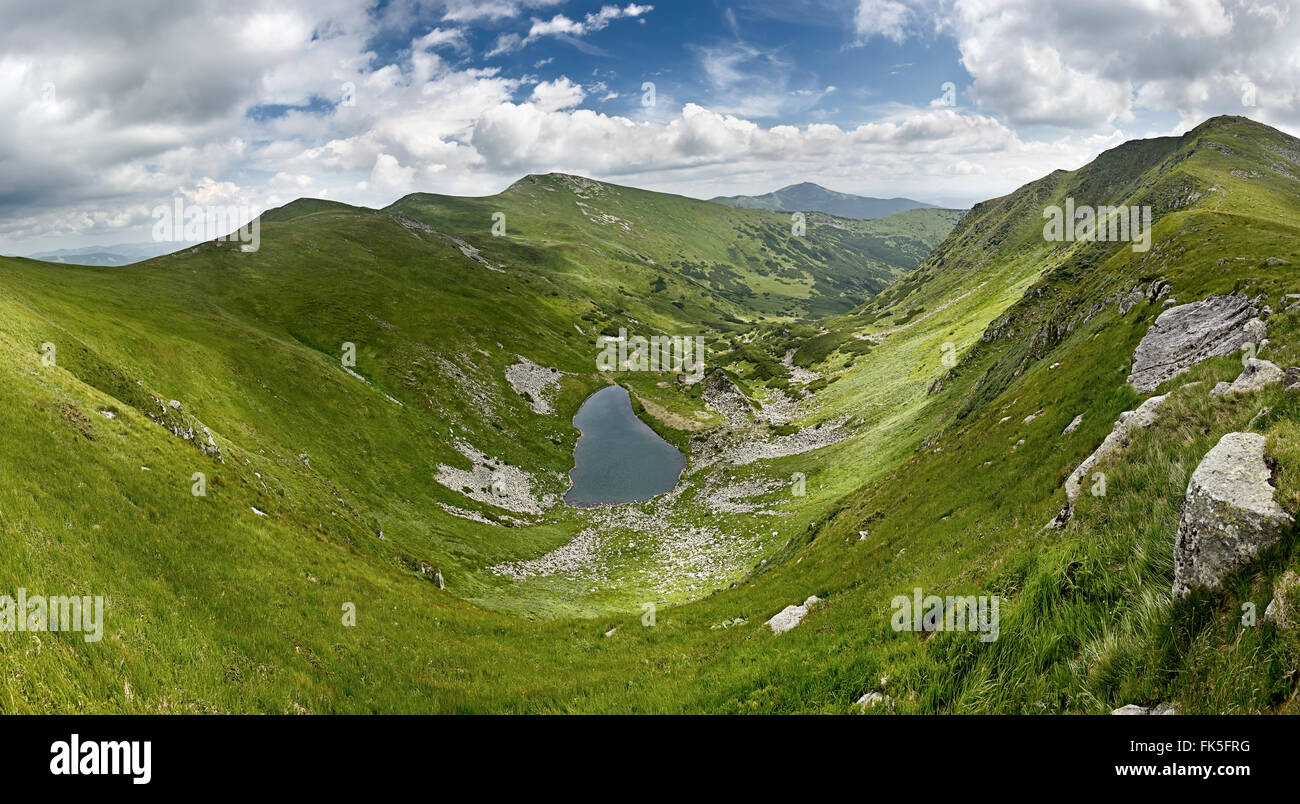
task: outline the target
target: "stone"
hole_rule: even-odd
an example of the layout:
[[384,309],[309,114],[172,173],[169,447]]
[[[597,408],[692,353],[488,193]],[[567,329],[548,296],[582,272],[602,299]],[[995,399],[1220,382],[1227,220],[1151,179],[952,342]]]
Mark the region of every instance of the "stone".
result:
[[1283,380],[1284,390],[1289,391],[1300,390],[1300,367],[1292,367],[1285,370]]
[[1065,508],[1049,523],[1049,527],[1057,529],[1065,528],[1072,516],[1074,506],[1082,491],[1082,484],[1094,466],[1115,452],[1129,444],[1136,433],[1151,426],[1168,395],[1150,397],[1133,411],[1121,413],[1112,430],[1097,449],[1076,468],[1066,481],[1065,486],[1067,501]]
[[774,634],[778,635],[792,629],[800,624],[810,608],[819,603],[820,599],[815,596],[811,596],[801,605],[790,605],[767,621]]
[[1134,352],[1132,370],[1127,380],[1141,394],[1151,393],[1161,384],[1204,360],[1232,354],[1248,343],[1256,343],[1263,334],[1264,323],[1256,317],[1258,310],[1240,295],[1210,296],[1202,301],[1172,307],[1162,312],[1148,330]]
[[1186,492],[1174,548],[1175,573],[1172,591],[1175,600],[1184,598],[1195,588],[1217,592],[1226,576],[1252,563],[1262,551],[1273,545],[1294,520],[1275,500],[1270,471],[1264,459],[1265,436],[1253,433],[1227,433],[1206,455],[1193,473]]
[[1168,294],[1171,289],[1169,283],[1162,278],[1160,278],[1150,283],[1145,294],[1146,298],[1149,303],[1153,303]]
[[1068,424],[1062,432],[1063,435],[1071,434],[1077,430],[1083,419],[1083,414],[1079,414]]
[[1141,290],[1135,289],[1127,293],[1119,296],[1117,307],[1118,313],[1121,317],[1125,316],[1133,306],[1140,302],[1145,298],[1145,294]]
[[865,694],[854,703],[863,710],[869,707],[873,708],[879,705],[892,706],[893,701],[890,697],[878,691],[873,691]]
[[1160,703],[1153,707],[1145,707],[1134,704],[1129,704],[1112,711],[1111,715],[1177,715],[1177,710],[1173,705],[1165,703]]
[[1273,597],[1266,609],[1264,617],[1265,621],[1272,623],[1282,630],[1290,630],[1300,624],[1300,613],[1294,603],[1300,599],[1300,575],[1293,571],[1287,570],[1276,586]]
[[1231,384],[1222,382],[1218,383],[1210,393],[1214,395],[1221,395],[1229,393],[1240,393],[1258,391],[1270,385],[1282,382],[1284,378],[1284,373],[1282,369],[1272,362],[1255,358],[1248,358],[1245,367],[1239,376]]

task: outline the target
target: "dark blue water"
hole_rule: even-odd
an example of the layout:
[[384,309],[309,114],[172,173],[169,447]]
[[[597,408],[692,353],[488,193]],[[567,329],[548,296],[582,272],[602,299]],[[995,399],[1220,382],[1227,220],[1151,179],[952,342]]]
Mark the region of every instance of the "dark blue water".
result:
[[573,506],[590,506],[643,501],[673,489],[685,464],[685,457],[679,450],[664,440],[634,414],[627,391],[620,386],[611,385],[595,393],[585,401],[572,421],[582,432],[574,451],[575,465],[569,474],[572,486],[565,496],[566,503]]

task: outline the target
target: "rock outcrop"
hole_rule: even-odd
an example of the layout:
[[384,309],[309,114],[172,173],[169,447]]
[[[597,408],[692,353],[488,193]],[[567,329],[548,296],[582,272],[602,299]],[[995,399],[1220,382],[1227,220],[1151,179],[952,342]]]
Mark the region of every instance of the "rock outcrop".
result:
[[869,707],[873,708],[879,706],[892,707],[893,701],[891,697],[878,691],[873,691],[865,694],[858,699],[855,703],[863,712]]
[[1146,707],[1134,704],[1129,704],[1112,711],[1111,715],[1177,715],[1177,710],[1173,705],[1165,703],[1160,703],[1153,707]]
[[1245,367],[1239,376],[1231,383],[1219,382],[1210,393],[1216,395],[1257,391],[1266,387],[1283,381],[1284,373],[1282,369],[1270,361],[1253,358],[1248,358]]
[[1167,396],[1163,395],[1149,398],[1135,410],[1121,413],[1112,430],[1097,449],[1076,468],[1066,481],[1065,486],[1067,501],[1065,508],[1047,526],[1058,530],[1065,527],[1072,516],[1075,503],[1082,492],[1082,484],[1093,467],[1113,453],[1129,444],[1135,433],[1152,425]]
[[1264,332],[1264,322],[1257,318],[1258,309],[1241,295],[1212,296],[1198,302],[1172,307],[1162,312],[1142,339],[1134,353],[1133,366],[1127,381],[1141,394],[1151,393],[1162,383],[1204,360],[1234,353],[1247,343],[1257,342]]
[[772,617],[767,622],[774,634],[778,635],[790,630],[799,625],[810,609],[820,601],[816,596],[811,596],[801,605],[790,605]]
[[1273,545],[1294,520],[1275,500],[1270,471],[1264,459],[1265,436],[1251,433],[1228,433],[1210,450],[1193,473],[1187,489],[1174,548],[1175,574],[1172,592],[1175,600],[1185,597],[1195,588],[1217,591],[1227,575],[1252,563],[1262,551]]
[[1300,367],[1291,367],[1285,371],[1283,380],[1284,386],[1284,390],[1291,391],[1296,390],[1300,390]]

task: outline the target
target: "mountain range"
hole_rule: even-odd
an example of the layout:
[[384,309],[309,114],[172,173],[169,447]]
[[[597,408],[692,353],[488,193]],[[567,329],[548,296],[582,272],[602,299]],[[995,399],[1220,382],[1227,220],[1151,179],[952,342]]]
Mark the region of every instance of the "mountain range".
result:
[[[1300,140],[1242,117],[1218,117],[1180,136],[1125,142],[1076,171],[1058,171],[965,212],[921,207],[866,221],[811,210],[801,233],[784,210],[739,208],[559,174],[532,175],[485,199],[414,193],[378,211],[305,198],[263,215],[259,251],[217,241],[112,270],[0,257],[0,587],[105,596],[103,641],[57,632],[0,652],[0,708],[7,712],[542,712],[1091,713],[1168,704],[1181,712],[1296,712],[1300,629],[1286,627],[1288,575],[1300,568],[1293,521],[1214,587],[1173,595],[1189,532],[1187,490],[1219,444],[1236,433],[1261,445],[1259,477],[1281,512],[1300,512],[1300,395],[1289,381],[1250,382],[1253,371],[1300,364]],[[677,489],[645,503],[578,509],[562,504],[578,432],[571,420],[583,401],[613,380],[628,389],[637,415],[688,458]],[[601,373],[595,364],[602,339],[622,333],[703,336],[708,369],[696,384],[670,371]],[[971,595],[1000,600],[998,633],[893,627],[898,599]],[[1045,238],[1046,209],[1150,208],[1150,241]],[[1171,320],[1206,321],[1197,305],[1228,305],[1254,332],[1246,364],[1232,339],[1186,354],[1161,331]],[[1169,353],[1153,386],[1131,381],[1156,346]],[[1158,417],[1132,414],[1158,395]],[[1085,494],[1069,491],[1082,465]]]
[[888,216],[911,209],[936,208],[932,205],[911,199],[898,197],[887,199],[867,197],[833,191],[813,183],[805,182],[787,186],[773,192],[755,196],[720,196],[709,200],[735,208],[756,209],[790,212],[821,212],[845,218],[866,220]]
[[78,248],[62,249],[40,252],[27,255],[28,258],[42,261],[106,267],[126,265],[174,252],[193,243],[150,242],[90,246]]

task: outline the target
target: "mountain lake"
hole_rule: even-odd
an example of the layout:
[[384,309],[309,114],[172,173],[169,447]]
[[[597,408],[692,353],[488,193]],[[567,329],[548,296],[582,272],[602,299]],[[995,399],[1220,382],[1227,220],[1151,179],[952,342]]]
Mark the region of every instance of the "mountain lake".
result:
[[572,420],[582,433],[574,449],[575,466],[570,472],[571,487],[563,499],[571,506],[585,507],[643,501],[673,490],[685,465],[685,456],[675,447],[663,439],[634,414],[628,393],[622,386],[610,385],[596,392],[586,399]]

